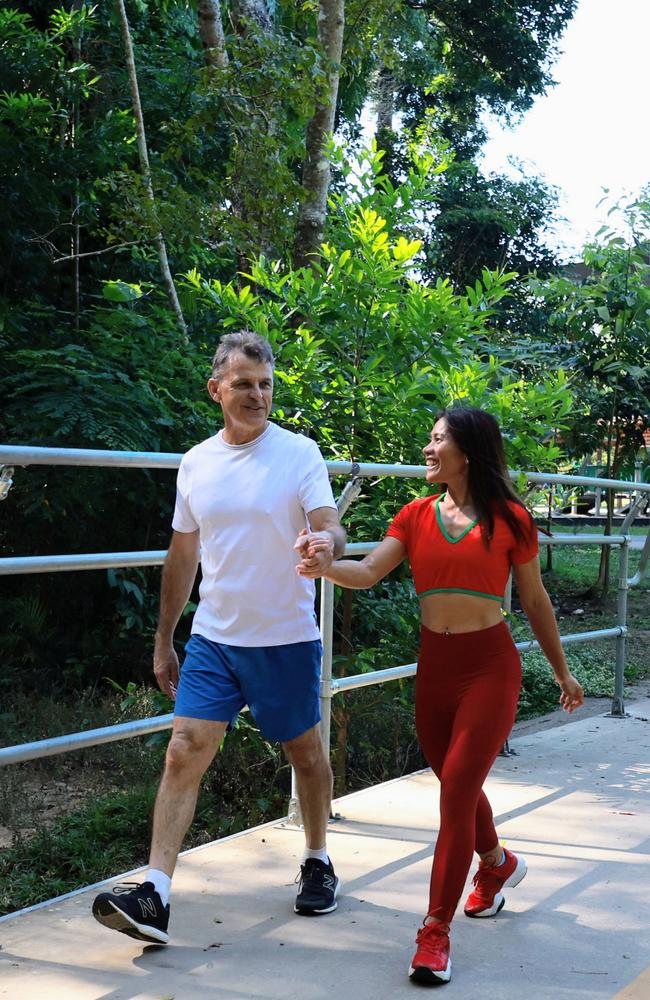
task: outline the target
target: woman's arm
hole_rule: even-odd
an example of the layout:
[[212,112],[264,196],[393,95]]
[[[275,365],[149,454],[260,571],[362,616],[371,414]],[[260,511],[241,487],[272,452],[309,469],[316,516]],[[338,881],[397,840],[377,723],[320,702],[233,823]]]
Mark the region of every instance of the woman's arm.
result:
[[562,691],[560,702],[567,711],[571,712],[582,705],[584,698],[582,686],[570,672],[561,643],[556,619],[549,596],[542,582],[538,556],[526,563],[513,566],[517,588],[522,607],[528,618],[533,632],[553,671],[556,680]]
[[382,579],[406,557],[406,547],[396,538],[388,536],[370,553],[365,556],[362,561],[348,560],[334,561],[324,574],[319,570],[317,556],[321,542],[318,538],[311,542],[301,562],[297,567],[297,573],[311,579],[321,576],[341,586],[351,589],[369,588]]

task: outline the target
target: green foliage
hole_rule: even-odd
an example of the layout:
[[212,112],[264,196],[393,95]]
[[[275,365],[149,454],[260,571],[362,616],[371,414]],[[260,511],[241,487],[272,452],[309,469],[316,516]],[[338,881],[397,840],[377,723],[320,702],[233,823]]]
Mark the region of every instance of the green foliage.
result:
[[[537,651],[524,654],[522,658],[522,686],[518,708],[517,719],[528,719],[557,709],[559,700],[559,689],[553,678],[548,663],[542,653]],[[612,697],[614,692],[614,657],[604,658],[602,646],[586,646],[569,647],[565,650],[570,670],[582,685],[586,697]],[[626,679],[630,681],[635,679],[639,674],[635,666],[629,663],[626,667]]]
[[88,802],[79,810],[57,821],[50,827],[41,827],[30,840],[18,842],[0,854],[0,914],[71,891],[81,884],[88,884],[130,869],[145,862],[149,836],[149,815],[153,805],[155,788],[138,786],[118,794],[109,794]]
[[[353,196],[333,196],[328,234],[320,260],[311,267],[292,270],[262,257],[253,264],[245,286],[205,278],[195,270],[187,274],[183,291],[224,328],[247,326],[270,338],[278,353],[276,415],[290,425],[318,433],[320,444],[334,457],[356,461],[371,453],[375,461],[418,462],[420,447],[436,409],[454,399],[484,400],[496,392],[501,415],[524,406],[530,433],[511,436],[520,461],[553,460],[558,449],[542,444],[549,427],[562,420],[570,404],[561,372],[534,387],[510,378],[494,360],[477,357],[476,346],[487,339],[487,324],[497,304],[507,295],[512,275],[488,271],[463,295],[456,295],[448,281],[441,279],[431,286],[417,278],[418,240],[410,236],[417,228],[418,204],[437,169],[430,157],[417,162],[406,181],[396,187],[381,171],[381,154],[375,150],[365,154],[353,173],[361,180]],[[546,421],[543,427],[530,424],[531,417]],[[525,448],[538,435],[532,456]]]
[[346,9],[345,76],[342,95],[343,106],[351,116],[357,112],[369,92],[373,71],[384,65],[394,74],[398,110],[403,112],[408,126],[421,123],[428,108],[436,114],[439,129],[456,144],[480,133],[479,112],[485,105],[500,115],[527,110],[535,96],[544,92],[549,82],[549,67],[562,34],[575,9],[577,0],[562,0],[551,5],[535,0],[513,3],[490,3],[459,0],[444,4],[404,4],[396,0],[368,4],[360,0],[347,0]]
[[634,457],[643,443],[642,432],[648,425],[648,399],[650,395],[650,265],[647,260],[650,243],[650,202],[644,197],[622,208],[623,219],[627,232],[621,235],[611,230],[601,231],[597,242],[587,247],[584,255],[585,273],[579,281],[563,276],[530,282],[533,292],[543,298],[549,308],[548,337],[560,347],[559,357],[571,372],[576,394],[576,405],[570,431],[565,438],[575,454],[582,456],[607,443],[605,475],[615,478],[624,463]]
[[[557,201],[557,193],[537,178],[530,178],[523,174],[516,180],[492,173],[486,178],[472,160],[459,160],[452,163],[442,179],[435,198],[437,210],[426,231],[426,274],[449,274],[455,288],[460,288],[479,277],[484,269],[503,269],[525,275],[530,273],[547,274],[557,266],[554,255],[540,237],[551,225]],[[509,299],[504,319],[512,315],[513,303]]]

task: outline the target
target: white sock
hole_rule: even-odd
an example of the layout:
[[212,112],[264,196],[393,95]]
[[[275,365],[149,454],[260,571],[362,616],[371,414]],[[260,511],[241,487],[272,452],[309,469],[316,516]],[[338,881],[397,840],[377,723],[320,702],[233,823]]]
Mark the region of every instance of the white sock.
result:
[[147,873],[145,881],[153,883],[155,889],[158,893],[164,906],[168,905],[171,888],[171,877],[159,870],[153,869],[149,869]]
[[321,849],[313,849],[305,848],[303,853],[302,862],[303,863],[310,858],[318,859],[319,860],[326,864],[331,864],[328,854],[326,844]]
[[494,867],[498,867],[502,865],[505,862],[506,858],[505,852],[502,848],[502,855],[501,860],[497,863],[496,863]]

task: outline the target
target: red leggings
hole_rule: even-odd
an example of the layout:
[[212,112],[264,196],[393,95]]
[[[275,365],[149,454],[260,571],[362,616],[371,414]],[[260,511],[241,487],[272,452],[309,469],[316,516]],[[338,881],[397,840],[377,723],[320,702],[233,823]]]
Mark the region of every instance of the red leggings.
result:
[[448,635],[432,632],[423,625],[416,680],[416,729],[423,754],[440,781],[440,827],[433,857],[428,914],[448,923],[452,920],[471,864],[473,852],[486,853],[498,844],[491,806],[481,788],[513,725],[521,682],[521,662],[507,625],[503,622],[493,627],[474,632]]

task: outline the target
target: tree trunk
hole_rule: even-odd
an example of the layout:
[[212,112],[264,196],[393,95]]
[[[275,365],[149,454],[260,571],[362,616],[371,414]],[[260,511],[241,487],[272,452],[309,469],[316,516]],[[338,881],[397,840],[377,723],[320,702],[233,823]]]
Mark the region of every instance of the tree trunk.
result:
[[232,6],[232,22],[239,34],[243,34],[246,30],[246,22],[250,22],[255,24],[263,31],[269,33],[273,32],[273,20],[266,0],[236,0]]
[[333,132],[338,91],[344,28],[344,0],[319,0],[318,39],[325,57],[329,63],[328,86],[322,103],[318,103],[313,117],[307,126],[306,141],[306,151],[302,182],[305,193],[300,209],[294,251],[294,267],[306,266],[313,255],[317,253],[322,242],[327,212],[327,202],[330,180],[330,164],[325,152],[325,145],[328,137]]
[[[150,202],[154,219],[157,224],[157,212],[151,177],[144,123],[138,85],[132,41],[124,0],[116,0],[132,99],[133,110],[136,123],[137,145],[141,169],[148,198]],[[187,339],[187,329],[171,272],[169,266],[166,248],[162,233],[159,228],[154,239],[157,250],[163,280],[171,305],[184,338]]]
[[227,68],[229,62],[226,47],[219,0],[198,0],[198,22],[199,32],[204,49],[205,60],[208,65],[221,69]]
[[385,153],[382,163],[384,173],[392,178],[394,173],[394,153],[395,133],[393,127],[395,81],[392,71],[386,67],[382,67],[379,72],[376,85],[376,105],[377,109],[376,142],[377,148]]
[[[601,547],[599,567],[597,579],[587,592],[587,596],[597,598],[600,600],[605,600],[609,590],[609,574],[611,546],[605,545]],[[612,490],[606,490],[606,522],[604,532],[605,535],[612,535],[613,516],[614,496]]]
[[[239,154],[234,163],[230,195],[233,213],[241,223],[241,231],[249,235],[237,248],[238,272],[245,273],[250,271],[252,259],[259,253],[269,257],[276,256],[276,250],[272,240],[272,225],[263,210],[265,165],[259,161],[259,152],[248,142],[240,143]],[[245,38],[254,28],[262,35],[272,36],[275,30],[273,18],[266,0],[234,0],[231,7],[231,21],[239,36]],[[254,135],[258,129],[264,139],[271,139],[271,148],[277,149],[277,110],[274,99],[269,95],[261,95],[257,106],[249,106],[249,134]],[[260,56],[264,57],[263,46]],[[267,149],[270,144],[263,142]]]
[[[75,186],[73,199],[71,249],[73,257],[73,305],[75,332],[79,334],[80,324],[80,240],[81,234],[79,216],[81,207],[80,202],[80,187],[78,171],[75,178]],[[80,101],[78,92],[75,96],[71,117],[71,146],[75,146],[80,125]],[[81,31],[78,32],[74,40],[74,58],[77,63],[81,62],[82,50],[82,40]],[[73,0],[72,10],[81,10],[86,0]]]

